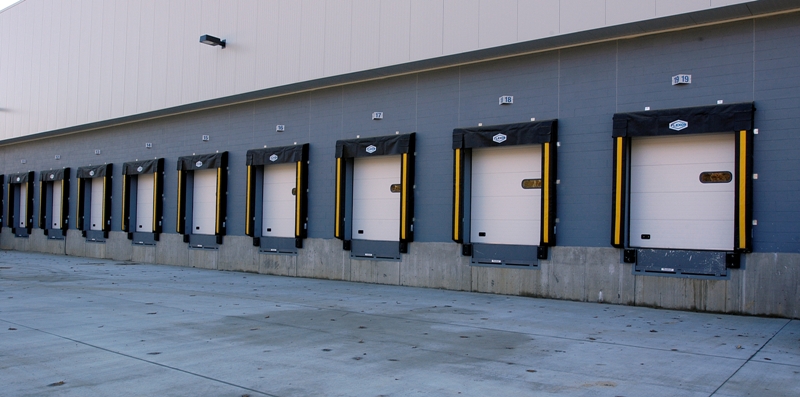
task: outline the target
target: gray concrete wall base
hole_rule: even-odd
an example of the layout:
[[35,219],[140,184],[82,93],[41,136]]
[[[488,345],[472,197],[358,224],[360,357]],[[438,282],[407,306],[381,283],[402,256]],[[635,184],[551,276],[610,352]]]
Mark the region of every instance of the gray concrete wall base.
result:
[[192,267],[199,268],[216,270],[219,267],[217,266],[219,250],[213,249],[196,249],[186,248],[188,251],[188,265]]
[[2,227],[2,231],[0,233],[0,249],[9,250],[14,249],[13,241],[15,237],[11,231],[11,229],[6,227]]
[[188,245],[183,242],[183,235],[173,233],[165,234],[160,234],[160,240],[156,246],[156,263],[177,266],[189,267],[189,262]]
[[30,249],[33,251],[52,254],[65,254],[66,246],[66,239],[49,239],[48,236],[44,235],[44,230],[40,229],[34,229],[29,237],[31,245]]
[[298,255],[285,255],[263,254],[255,254],[257,255],[256,259],[258,267],[257,273],[286,276],[297,276],[297,267]]
[[400,265],[400,285],[457,290],[471,290],[471,277],[470,258],[462,256],[460,245],[451,243],[420,243],[416,242],[409,245],[409,254],[403,255]]
[[107,253],[107,242],[100,242],[86,241],[85,244],[85,255],[83,256],[94,258],[104,258],[102,259],[108,258]]
[[480,292],[510,295],[521,295],[539,297],[545,297],[544,291],[541,287],[541,278],[543,273],[540,269],[520,268],[506,268],[473,266],[471,269],[472,290],[476,292]]
[[309,238],[304,241],[304,248],[298,251],[296,276],[300,277],[315,278],[350,281],[351,277],[351,268],[349,252],[342,249],[342,241],[335,239],[313,239]]
[[127,237],[127,232],[115,232],[111,231],[105,243],[106,245],[106,254],[108,259],[127,261],[132,260],[133,250],[133,246],[131,242]]
[[252,272],[255,273],[259,271],[259,266],[255,258],[257,254],[257,247],[252,246],[252,238],[245,236],[225,236],[223,244],[219,247],[217,259],[217,269],[221,270],[240,271]]
[[354,259],[350,259],[351,281],[381,284],[385,284],[400,285],[400,262],[394,261],[360,260]]
[[741,304],[738,308],[732,307],[727,311],[761,315],[767,315],[794,318],[800,318],[800,253],[754,253],[747,255],[745,268],[742,272],[740,285],[730,287],[738,287],[738,291],[730,291],[733,295],[741,297]]
[[86,249],[86,242],[80,230],[68,229],[66,239],[66,254],[72,256],[78,256],[82,257],[87,256]]
[[132,245],[131,252],[131,261],[141,263],[157,263],[157,246],[139,245]]
[[580,301],[656,307],[670,309],[733,313],[800,318],[800,254],[786,253],[763,253],[747,254],[743,269],[731,269],[728,280],[697,279],[633,274],[631,264],[620,263],[620,250],[612,248],[582,247],[555,247],[550,250],[550,259],[541,261],[539,269],[470,266],[470,258],[462,256],[460,245],[453,243],[411,243],[409,254],[403,254],[400,262],[351,259],[348,251],[344,251],[340,239],[307,239],[297,255],[260,254],[250,238],[243,236],[227,236],[218,250],[190,249],[179,234],[162,234],[157,246],[133,246],[124,233],[111,233],[106,243],[87,243],[78,230],[69,230],[66,240],[48,240],[41,230],[35,230],[29,238],[15,238],[8,227],[0,235],[0,248],[100,258],[265,274],[435,288]]
[[14,237],[13,244],[13,249],[19,251],[31,251],[31,246],[30,237]]
[[604,302],[618,304],[633,304],[635,299],[635,280],[632,274],[632,264],[620,263],[620,257],[619,250],[612,248],[588,247],[552,247],[551,252],[551,261],[542,261],[542,269],[547,275],[546,281],[548,290],[547,296],[559,299],[567,299],[591,302]]

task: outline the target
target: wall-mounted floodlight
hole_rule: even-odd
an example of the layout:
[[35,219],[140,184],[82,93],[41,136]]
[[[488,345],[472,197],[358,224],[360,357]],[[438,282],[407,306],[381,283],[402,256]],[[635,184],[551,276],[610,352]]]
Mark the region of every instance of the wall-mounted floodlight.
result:
[[208,35],[202,35],[199,41],[202,43],[213,46],[220,46],[225,49],[226,43],[227,42],[223,39],[218,38],[214,36]]

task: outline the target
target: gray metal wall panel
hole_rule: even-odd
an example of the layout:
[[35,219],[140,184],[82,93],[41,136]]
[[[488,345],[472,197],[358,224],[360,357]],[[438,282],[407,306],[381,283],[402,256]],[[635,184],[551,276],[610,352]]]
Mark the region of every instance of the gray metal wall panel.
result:
[[299,34],[300,40],[299,79],[304,81],[325,75],[324,74],[325,59],[320,57],[320,54],[325,54],[326,42],[326,7],[325,0],[302,0],[302,19],[299,27],[293,28],[295,34]]
[[144,106],[150,106],[153,108],[163,108],[167,107],[167,100],[168,68],[170,57],[168,45],[169,41],[170,19],[169,21],[170,3],[156,2],[152,6],[153,18],[152,34],[151,37],[153,62],[151,71],[152,75],[151,80],[151,93],[150,104]]
[[[121,6],[122,3],[101,1],[102,7],[98,12],[102,13],[102,32],[98,46],[100,49],[100,73],[96,76],[99,80],[99,85],[97,96],[103,99],[98,102],[97,115],[98,119],[107,119],[112,117],[113,87],[114,58],[115,49],[114,40],[117,26],[114,22],[115,8]],[[177,99],[174,103],[180,103],[180,80],[177,80],[178,84],[176,88],[173,84],[168,86],[168,92],[177,95]],[[47,96],[43,91],[40,95]],[[177,24],[180,21],[173,21]]]
[[616,77],[616,44],[609,43],[582,48],[562,50],[560,58],[559,121],[558,176],[561,183],[557,185],[558,205],[557,244],[571,246],[603,246],[608,245],[611,216],[612,147],[611,134],[611,117],[615,111]]
[[[436,0],[428,3],[420,0],[319,0],[241,1],[135,0],[120,2],[93,0],[60,1],[26,0],[0,13],[0,25],[7,40],[1,50],[4,58],[0,86],[3,108],[14,110],[0,112],[0,140],[122,117],[247,92],[378,67],[554,36],[580,29],[593,28],[745,2],[747,0],[645,1],[623,6],[620,0],[599,1],[591,0]],[[200,45],[196,37],[207,32],[228,39],[227,50]],[[67,37],[71,40],[49,40],[53,37]],[[692,24],[691,15],[681,19]]]
[[278,56],[276,85],[281,85],[290,83],[298,80],[301,58],[301,51],[300,47],[301,41],[301,34],[299,34],[299,22],[302,21],[302,3],[295,0],[281,0],[280,3],[278,26]]
[[343,54],[351,54],[352,7],[352,0],[327,0],[325,6],[326,11],[324,25],[324,69],[321,75],[328,76],[337,75],[346,73],[350,71],[350,56],[343,56]]
[[455,70],[443,70],[420,74],[418,82],[417,124],[416,147],[415,204],[414,209],[416,218],[414,232],[416,241],[449,241],[452,228],[452,204],[453,166],[452,129],[459,124],[459,73]]
[[311,92],[308,101],[309,115],[314,116],[309,118],[309,130],[312,137],[309,152],[309,180],[308,211],[309,221],[308,238],[333,238],[334,228],[335,166],[335,145],[337,140],[343,138],[343,128],[342,105],[343,91],[340,87]]
[[754,95],[757,109],[755,123],[760,132],[754,139],[754,163],[753,172],[758,174],[758,179],[753,182],[754,202],[753,218],[759,222],[754,226],[753,251],[770,252],[800,252],[800,176],[797,172],[800,168],[800,140],[797,133],[800,104],[800,92],[798,88],[800,77],[800,30],[797,16],[789,15],[775,17],[755,24],[755,74]]
[[430,58],[438,56],[442,54],[444,0],[411,0],[411,15],[417,16],[410,21],[409,53],[411,61]]
[[[479,122],[488,125],[525,122],[533,118],[540,120],[558,118],[558,52],[547,53],[507,59],[489,63],[461,66],[460,89],[459,127],[477,126]],[[514,97],[514,103],[510,105],[499,105],[499,96],[510,95]]]
[[479,21],[480,0],[444,0],[443,42],[442,55],[445,55],[468,51],[470,49],[475,49],[479,47],[479,33],[477,28]]
[[560,33],[568,33],[599,28],[605,25],[605,18],[606,6],[605,1],[589,0],[559,0],[560,10]]
[[277,65],[279,61],[278,57],[272,56],[278,51],[279,33],[280,26],[279,22],[280,14],[280,6],[278,2],[270,2],[258,1],[258,12],[257,16],[259,21],[269,21],[269,23],[257,23],[255,46],[262,51],[256,51],[255,60],[255,87],[267,87],[277,85]]
[[350,62],[351,70],[355,71],[371,69],[379,66],[380,62],[380,57],[379,52],[375,50],[380,47],[380,21],[381,3],[373,0],[353,0],[351,31],[352,30]]
[[[643,37],[635,40],[623,40],[619,42],[619,55],[618,112],[643,111],[646,106],[657,109],[692,106],[713,105],[719,100],[729,103],[753,100],[753,42],[752,21],[742,21],[714,27],[676,32],[672,34]],[[681,73],[692,74],[692,84],[677,86],[671,85],[671,77]]]
[[[800,55],[800,15],[784,15],[758,21],[753,32],[752,21],[549,52],[314,91],[48,139],[0,147],[0,174],[111,162],[115,164],[145,158],[166,157],[164,232],[175,233],[176,161],[177,156],[229,150],[231,163],[228,232],[232,235],[243,235],[244,153],[253,148],[311,142],[309,213],[311,238],[333,238],[334,147],[337,139],[417,131],[416,241],[450,241],[452,165],[451,129],[461,126],[559,118],[559,129],[558,244],[564,246],[608,246],[610,218],[611,116],[616,112],[642,109],[646,105],[655,109],[714,103],[720,94],[726,102],[749,100],[756,101],[756,126],[762,132],[755,137],[754,171],[760,175],[754,183],[755,207],[754,250],[762,252],[799,252],[800,178],[797,174],[800,141],[796,136]],[[119,230],[121,182],[119,166],[115,168],[112,230]],[[692,85],[673,88],[668,77],[683,70],[693,74]],[[516,96],[513,106],[499,106],[496,98],[504,94]],[[372,111],[385,111],[385,120],[371,121]],[[286,132],[276,133],[275,124],[286,124]],[[201,142],[201,134],[211,134],[210,142]],[[71,223],[74,219],[74,201],[70,205]],[[144,142],[153,142],[153,149],[145,149]],[[93,149],[102,149],[101,156],[94,155]],[[77,184],[71,184],[73,201]]]
[[560,12],[558,3],[548,0],[518,0],[518,39],[521,41],[530,40],[557,35],[560,30],[560,23],[559,18]]
[[625,23],[653,18],[656,16],[656,0],[638,0],[634,1],[626,0],[606,0],[605,21],[608,24],[620,24]]
[[518,9],[518,5],[516,1],[497,2],[481,1],[479,7],[479,23],[477,27],[479,32],[479,48],[485,48],[497,46],[517,41],[518,37],[517,15]]
[[409,61],[409,37],[410,21],[411,17],[410,12],[411,7],[410,0],[381,0],[379,44],[379,61],[381,66],[403,63]]
[[664,16],[687,12],[700,10],[709,7],[711,2],[710,0],[656,0],[656,12],[657,16]]

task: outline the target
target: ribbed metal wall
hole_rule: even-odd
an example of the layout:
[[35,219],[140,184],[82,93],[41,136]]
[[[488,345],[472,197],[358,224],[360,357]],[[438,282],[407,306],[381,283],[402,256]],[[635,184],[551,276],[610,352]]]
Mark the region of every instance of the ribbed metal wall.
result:
[[[744,0],[292,0],[173,0],[167,1],[145,0],[105,1],[99,0],[24,0],[0,14],[0,140],[7,139],[278,86],[369,69],[631,22],[748,2]],[[197,43],[201,34],[213,34],[228,40],[228,47],[222,50]]]

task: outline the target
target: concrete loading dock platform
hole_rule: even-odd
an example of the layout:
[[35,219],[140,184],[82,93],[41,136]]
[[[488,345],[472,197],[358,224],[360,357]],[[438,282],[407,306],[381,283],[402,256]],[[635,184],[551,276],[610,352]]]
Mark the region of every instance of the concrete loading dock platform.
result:
[[530,396],[556,394],[567,396],[638,396],[651,395],[714,396],[800,396],[800,320],[698,313],[593,303],[585,303],[348,282],[295,278],[0,250],[0,394],[9,396],[178,395],[234,396]]

